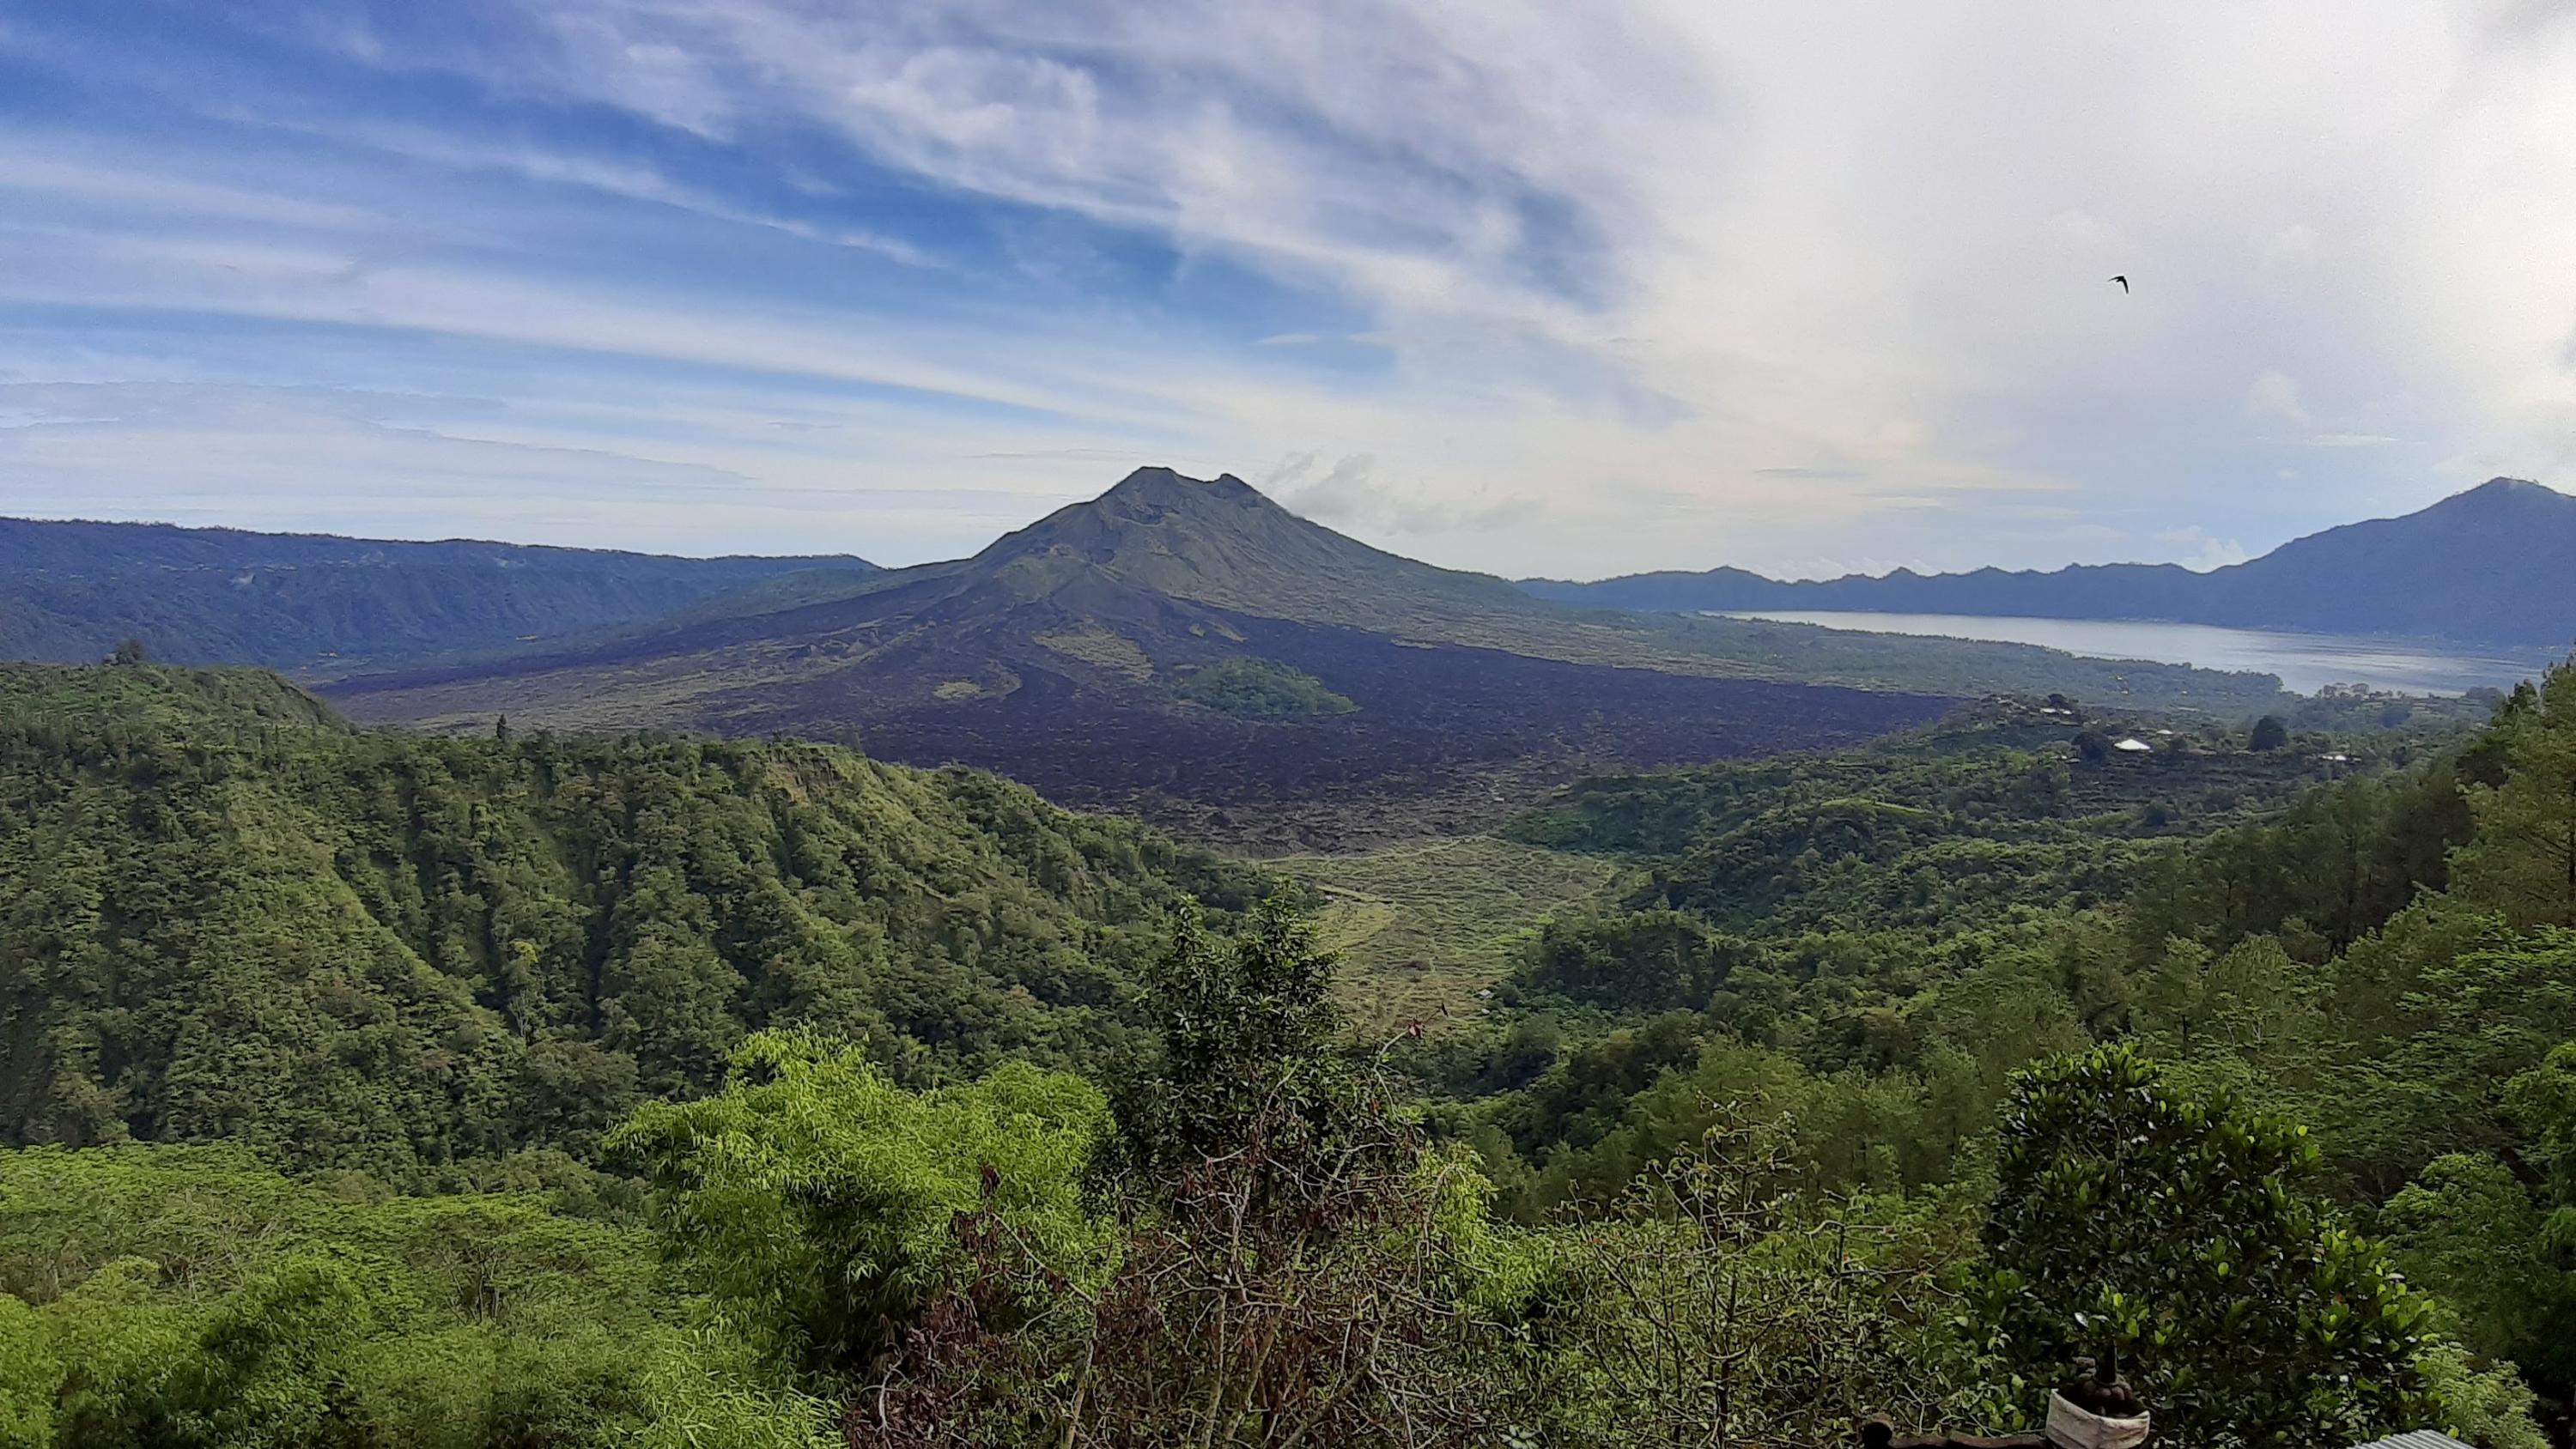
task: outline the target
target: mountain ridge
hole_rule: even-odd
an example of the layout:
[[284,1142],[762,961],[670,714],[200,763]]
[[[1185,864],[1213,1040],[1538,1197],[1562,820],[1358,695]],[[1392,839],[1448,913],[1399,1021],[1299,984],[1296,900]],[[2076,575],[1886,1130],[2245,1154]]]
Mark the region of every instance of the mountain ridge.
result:
[[[881,572],[774,608],[733,608],[740,595],[604,639],[549,643],[499,658],[342,678],[325,692],[354,718],[434,729],[485,730],[500,713],[517,725],[593,731],[661,727],[859,739],[872,754],[909,763],[959,762],[1005,773],[1065,803],[1135,810],[1175,828],[1306,848],[1413,834],[1424,800],[1452,823],[1491,823],[1500,796],[1587,770],[1815,747],[1921,722],[1957,698],[2035,682],[2105,695],[2147,686],[2228,706],[2269,703],[2274,681],[1930,640],[1897,645],[1788,626],[1589,612],[1531,597],[1501,578],[1447,570],[1376,549],[1293,514],[1232,474],[1204,481],[1152,467],[1000,538],[968,559]],[[1221,667],[1249,690],[1194,689],[1201,671]],[[1962,672],[1930,680],[1917,660],[1969,660]],[[1282,836],[1230,817],[1291,817]]]
[[[1158,467],[1138,469],[1099,498],[1067,506],[990,544],[969,562],[1001,565],[1075,557],[1156,592],[1232,610],[1383,629],[1389,622],[1389,602],[1406,603],[1428,618],[1453,618],[1476,609],[1529,617],[1554,617],[1556,610],[1530,608],[1526,597],[1500,577],[1442,568],[1379,549],[1299,517],[1231,473],[1201,481]],[[1353,586],[1368,589],[1366,608],[1357,606]],[[1177,540],[1180,548],[1156,547]]]
[[864,575],[876,567],[852,555],[696,558],[463,539],[409,541],[144,523],[0,518],[0,657],[59,663],[91,662],[133,637],[154,657],[187,663],[247,663],[313,676],[509,646],[534,636],[600,629],[664,616],[713,598],[805,573]]
[[1908,569],[1811,581],[1779,581],[1740,568],[1646,573],[1586,583],[1541,579],[1521,580],[1523,590],[1557,602],[1669,612],[1783,609],[1887,611],[2089,619],[2143,619],[2234,627],[2439,638],[2482,644],[2560,646],[2576,639],[2576,595],[2563,582],[2576,574],[2576,498],[2529,480],[2497,478],[2406,515],[2344,524],[2290,540],[2260,557],[2201,573],[2172,564],[2071,565],[2049,571],[1987,569],[1925,575]]
[[[386,539],[316,530],[260,530],[227,525],[186,525],[166,521],[0,516],[0,570],[92,572],[100,566],[94,555],[69,547],[82,539],[113,540],[127,555],[110,566],[219,566],[240,562],[292,562],[298,553],[326,559],[346,555],[350,545],[378,551],[495,550],[517,555],[550,555],[713,563],[740,562],[867,563],[853,555],[664,554],[641,550],[571,545],[521,543],[460,534],[430,539]],[[180,547],[162,549],[158,558],[140,557],[137,541],[176,542]],[[211,549],[218,542],[244,545],[230,557],[214,556]],[[267,558],[243,557],[264,550]]]

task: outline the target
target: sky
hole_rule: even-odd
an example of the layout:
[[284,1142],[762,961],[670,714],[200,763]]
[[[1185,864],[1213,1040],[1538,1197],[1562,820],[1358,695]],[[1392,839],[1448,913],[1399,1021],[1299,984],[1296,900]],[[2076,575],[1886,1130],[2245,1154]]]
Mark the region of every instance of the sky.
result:
[[2500,473],[2576,488],[2576,12],[2569,0],[2162,0],[1565,4],[1560,0],[1208,0],[491,0],[73,4],[0,0],[0,513],[711,552],[853,552],[894,565],[957,556],[1148,464],[1241,476],[1317,522],[1432,562],[1523,577],[1738,565],[1782,576],[2144,559],[2213,567],[2344,520],[2404,512]]

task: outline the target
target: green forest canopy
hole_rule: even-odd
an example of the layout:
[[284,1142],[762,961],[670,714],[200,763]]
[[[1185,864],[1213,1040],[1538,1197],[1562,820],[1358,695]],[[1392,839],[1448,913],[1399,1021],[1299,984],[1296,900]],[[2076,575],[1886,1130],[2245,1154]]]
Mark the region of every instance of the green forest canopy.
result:
[[0,672],[0,1022],[12,1047],[0,1072],[0,1130],[14,1142],[237,1142],[294,1167],[362,1167],[392,1176],[542,1146],[588,1155],[602,1132],[643,1099],[711,1087],[732,1044],[766,1023],[791,1021],[861,1039],[906,1080],[927,1081],[1025,1054],[1056,1064],[1106,1061],[1127,1048],[1131,969],[1161,911],[1191,898],[1237,908],[1263,885],[1251,874],[1122,821],[1068,814],[987,775],[883,766],[840,747],[641,736],[618,740],[434,739],[349,730],[271,675],[148,668]]
[[[2576,1309],[2576,669],[2512,696],[2469,738],[2396,720],[2300,719],[2275,751],[2212,724],[2146,762],[2071,759],[2063,723],[1990,718],[1854,759],[1773,762],[1591,785],[1526,825],[1525,836],[1623,858],[1649,882],[1620,910],[1540,930],[1490,1015],[1449,1035],[1358,1048],[1332,1008],[1329,961],[1256,876],[973,776],[895,771],[835,749],[670,739],[419,741],[352,733],[257,676],[137,670],[0,675],[0,863],[14,1140],[0,1179],[0,1444],[1652,1444],[1840,1441],[1870,1408],[1928,1428],[2027,1425],[2074,1353],[2120,1362],[2178,1444],[2338,1442],[2429,1424],[2502,1449],[2537,1449],[2534,1397],[2565,1403]],[[1217,911],[1207,926],[1161,924],[1196,895]]]

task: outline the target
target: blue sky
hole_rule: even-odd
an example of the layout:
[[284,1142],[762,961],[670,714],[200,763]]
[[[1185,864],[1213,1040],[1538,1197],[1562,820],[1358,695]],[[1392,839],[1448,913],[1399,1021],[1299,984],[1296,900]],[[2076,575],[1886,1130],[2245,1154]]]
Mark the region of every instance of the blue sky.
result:
[[2024,5],[1574,6],[1495,0],[1299,4],[574,0],[553,4],[0,4],[0,512],[711,551],[853,551],[894,563],[957,555],[1149,462],[1247,477],[1310,516],[1417,557],[1518,575],[1737,564],[1785,574],[2141,558],[2212,564],[2348,518],[2406,510],[2499,472],[2569,485],[2576,445],[2576,19],[2555,2]]

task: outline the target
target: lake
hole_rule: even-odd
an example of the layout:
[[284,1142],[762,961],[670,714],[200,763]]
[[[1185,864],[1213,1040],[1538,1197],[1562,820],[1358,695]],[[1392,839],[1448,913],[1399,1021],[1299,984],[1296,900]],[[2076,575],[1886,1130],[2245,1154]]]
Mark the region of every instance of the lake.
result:
[[2421,694],[2459,694],[2480,686],[2506,687],[2538,673],[2553,657],[2538,649],[2526,655],[2370,637],[2243,629],[2172,623],[1840,611],[1729,611],[1729,617],[1812,624],[1855,631],[2033,644],[2088,656],[2273,673],[2292,691],[2311,694],[2327,684],[2363,684],[2378,689]]

